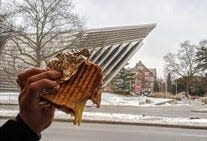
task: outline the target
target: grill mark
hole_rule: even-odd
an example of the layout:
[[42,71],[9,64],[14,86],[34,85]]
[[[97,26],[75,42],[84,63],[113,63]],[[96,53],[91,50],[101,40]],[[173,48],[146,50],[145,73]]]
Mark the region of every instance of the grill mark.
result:
[[[51,96],[51,98],[55,97],[55,99],[51,99],[52,103],[55,103],[56,106],[60,105],[60,109],[62,104],[63,101],[64,103],[69,101],[75,104],[77,104],[77,100],[87,100],[93,96],[96,103],[96,105],[98,101],[95,98],[97,94],[101,94],[99,91],[102,85],[102,71],[99,67],[98,65],[89,63],[86,61],[85,60],[79,68],[76,74],[77,74],[68,81],[63,84],[60,88],[58,92],[55,96]],[[69,105],[65,107],[68,111],[69,108],[71,111],[71,105]],[[63,97],[62,98],[59,96],[63,95]],[[58,66],[61,65],[57,63]],[[55,68],[56,70],[57,68],[57,67]]]
[[[60,91],[61,92],[65,89],[61,86],[59,90],[58,89],[58,93],[53,96],[49,96],[51,99],[51,101],[56,102],[59,98],[60,93],[61,95]],[[55,70],[61,70],[61,65],[59,61],[55,61],[53,66],[50,66]]]
[[90,84],[91,82],[92,84],[91,79],[93,78],[92,75],[93,75],[95,70],[94,71],[94,66],[92,65],[90,65],[89,71],[87,75],[86,79],[80,90],[81,96],[80,94],[81,98],[79,99],[85,99],[86,100],[89,96],[88,91],[87,93],[88,87]]
[[67,94],[65,100],[65,104],[67,105],[70,99],[71,102],[71,97],[73,96],[73,92],[75,88],[74,86],[76,86],[80,80],[83,72],[86,66],[83,64],[79,69],[79,73],[78,74],[73,82],[71,81],[68,85],[68,86],[70,89],[66,92]]
[[100,86],[101,82],[100,84],[101,80],[100,73],[97,68],[96,66],[97,71],[96,72],[96,78],[93,84],[95,86],[91,89],[90,94],[91,92],[91,98],[95,96],[97,94],[97,90],[99,90],[101,85]]
[[[94,86],[93,89],[91,89],[91,91],[90,91],[91,93],[96,93],[96,89],[99,88],[99,83],[98,82],[100,81],[99,77],[98,77],[98,73],[96,74],[96,77],[97,79],[95,79],[94,84],[93,83]],[[98,83],[98,84],[97,83]]]
[[63,86],[64,91],[61,93],[59,93],[64,95],[64,97],[62,101],[62,105],[66,105],[67,103],[67,97],[70,96],[68,92],[69,92],[71,88],[71,84],[74,83],[75,83],[75,81],[78,76],[78,74],[74,74],[76,75],[74,76],[67,82],[66,81],[64,88]]
[[[64,102],[66,99],[66,95],[67,97],[66,93],[70,88],[71,87],[67,86],[67,83],[65,83],[63,89],[62,93],[60,93],[59,102],[59,104],[60,102],[63,106],[65,102]],[[61,96],[62,96],[62,97],[61,98]]]
[[82,73],[83,74],[86,67],[84,63],[79,67],[79,69],[76,76],[75,75],[74,81],[71,81],[66,84],[69,85],[65,87],[68,87],[67,91],[64,91],[65,99],[63,103],[67,105],[69,97],[71,100],[72,95],[73,97],[73,92],[75,88],[76,85],[77,87],[77,83],[81,80]]
[[84,73],[88,72],[87,71],[88,67],[84,62],[85,69],[84,67],[84,71],[83,69],[82,72],[80,76],[79,77],[79,82],[78,80],[77,85],[73,85],[74,88],[72,92],[72,95],[70,99],[72,102],[76,96],[76,91],[78,91],[83,82],[84,77]]
[[96,84],[96,86],[93,90],[91,97],[92,101],[97,104],[98,108],[100,104],[100,99],[99,98],[101,95],[101,89],[100,91],[101,87],[100,88],[101,84],[99,82],[97,86]]
[[55,97],[54,101],[58,101],[60,96],[61,96],[62,91],[64,91],[64,85],[62,85],[58,91],[58,92],[55,96]]
[[[74,81],[75,78],[76,80],[77,75],[76,75],[72,77],[70,77],[72,78],[68,80],[70,81],[63,83],[58,92],[56,95],[56,96],[53,101],[55,101],[55,102],[60,104],[63,105],[64,105],[64,101],[66,101],[61,99],[64,99],[66,94],[65,94],[68,90],[69,88],[70,90],[70,85],[67,84],[71,84],[69,83]],[[80,68],[82,66],[81,64]]]
[[[70,84],[69,87],[71,87],[66,93],[66,98],[65,96],[64,104],[66,105],[70,104],[72,107],[72,103],[74,107],[74,103],[72,101],[71,103],[71,98],[73,95],[73,93],[69,91],[74,91],[74,89],[73,84]],[[72,83],[77,84],[78,80],[76,80]]]
[[61,92],[62,94],[65,89],[64,90],[65,85],[64,87],[65,84],[62,84],[62,85],[58,91],[58,92],[55,96],[54,101],[58,103],[59,103],[58,100],[62,98],[60,98],[61,96]]
[[99,98],[101,95],[101,91],[100,93],[101,89],[100,91],[102,85],[102,81],[103,75],[102,76],[102,71],[96,64],[97,73],[96,74],[96,78],[98,79],[95,80],[93,89],[91,91],[91,95],[90,99],[95,103],[97,104],[97,107],[101,106],[100,105],[100,98]]
[[82,86],[86,81],[88,72],[89,72],[90,66],[89,67],[87,63],[86,65],[85,61],[84,63],[87,67],[85,71],[84,69],[84,72],[81,77],[82,78],[80,82],[79,81],[78,85],[75,86],[74,84],[74,87],[78,87],[74,90],[76,91],[73,91],[73,96],[71,97],[71,101],[75,101],[74,100],[75,97],[77,101],[79,99],[79,95],[77,95],[81,92],[79,92]]
[[91,88],[92,86],[93,88],[94,80],[96,80],[96,77],[92,76],[94,75],[95,72],[96,74],[96,67],[95,69],[94,65],[92,65],[90,72],[88,75],[86,82],[88,83],[84,83],[84,85],[80,88],[82,88],[81,91],[83,93],[87,93],[83,95],[83,99],[88,99],[90,97],[90,93],[89,92]]
[[81,90],[83,89],[85,84],[87,83],[88,85],[88,81],[87,80],[89,76],[91,68],[91,66],[88,66],[87,73],[84,74],[84,78],[80,87],[79,88],[79,92],[78,90],[76,96],[77,94],[77,99],[78,101],[83,98],[83,96],[87,95],[86,90],[86,88],[84,92]]
[[[96,68],[96,76],[95,77],[96,77],[95,81],[94,81],[94,86],[96,86],[96,87],[94,87],[94,89],[93,88],[91,92],[93,92],[97,86],[99,88],[102,83],[101,79],[102,80],[102,73],[101,74],[102,70],[98,67],[98,65],[94,65],[95,68]],[[99,87],[98,86],[99,86]]]

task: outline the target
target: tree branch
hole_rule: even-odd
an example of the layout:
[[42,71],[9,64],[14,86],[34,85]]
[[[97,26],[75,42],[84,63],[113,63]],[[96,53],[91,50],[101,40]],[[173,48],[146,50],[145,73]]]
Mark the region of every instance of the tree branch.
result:
[[2,52],[2,54],[4,54],[16,59],[18,59],[31,66],[35,66],[35,64],[33,64],[18,56],[14,56],[14,55],[6,52]]

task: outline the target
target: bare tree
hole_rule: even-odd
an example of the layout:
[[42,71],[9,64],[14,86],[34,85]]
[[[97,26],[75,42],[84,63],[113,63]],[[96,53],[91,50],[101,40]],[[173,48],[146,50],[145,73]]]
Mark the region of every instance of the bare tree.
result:
[[185,81],[185,85],[186,93],[189,93],[191,82],[192,77],[200,71],[200,70],[198,67],[199,63],[196,62],[196,45],[191,44],[189,41],[184,41],[186,42],[181,43],[178,52],[174,54],[172,53],[168,53],[168,54],[164,56],[165,66],[166,73],[167,72],[178,77],[182,77]]
[[13,12],[14,13],[12,18],[14,22],[13,24],[12,33],[6,47],[1,53],[4,54],[4,58],[8,62],[3,63],[5,72],[9,73],[9,75],[16,75],[20,69],[27,67],[34,66],[39,67],[43,65],[47,60],[59,52],[70,48],[75,46],[75,44],[78,40],[83,34],[82,30],[83,26],[83,20],[74,12],[74,8],[72,0],[23,0],[21,1],[15,0],[10,2],[14,9]]
[[0,53],[3,48],[4,42],[5,44],[5,39],[3,34],[4,32],[4,23],[5,19],[4,15],[0,14]]
[[10,34],[9,34],[12,28],[12,26],[8,20],[10,15],[9,13],[2,13],[1,6],[0,4],[0,56],[2,51],[4,44],[5,46],[6,41],[8,38]]
[[198,47],[196,55],[196,61],[200,63],[199,66],[199,68],[201,68],[205,74],[206,72],[207,74],[207,40],[202,40],[201,42],[200,40]]

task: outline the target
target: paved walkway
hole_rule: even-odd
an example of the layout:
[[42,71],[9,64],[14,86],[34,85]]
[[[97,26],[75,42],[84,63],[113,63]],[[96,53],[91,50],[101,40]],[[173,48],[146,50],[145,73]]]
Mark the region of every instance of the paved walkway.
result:
[[[135,114],[149,116],[172,117],[176,117],[193,118],[207,118],[207,105],[200,105],[194,106],[196,105],[186,106],[161,106],[143,107],[124,106],[108,106],[100,105],[102,106],[98,109],[94,106],[87,106],[85,109],[86,112],[95,112],[112,113],[131,114]],[[2,104],[4,105],[0,105],[0,109],[11,110],[16,110],[18,109],[18,105],[6,105]]]

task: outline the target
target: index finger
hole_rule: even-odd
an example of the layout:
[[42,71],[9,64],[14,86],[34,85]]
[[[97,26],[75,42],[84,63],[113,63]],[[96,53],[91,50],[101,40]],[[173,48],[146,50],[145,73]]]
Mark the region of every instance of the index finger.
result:
[[46,69],[38,68],[30,68],[25,70],[19,74],[17,80],[16,80],[21,89],[23,89],[25,85],[28,78],[34,75],[37,75],[38,74],[46,71]]

